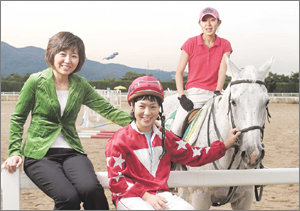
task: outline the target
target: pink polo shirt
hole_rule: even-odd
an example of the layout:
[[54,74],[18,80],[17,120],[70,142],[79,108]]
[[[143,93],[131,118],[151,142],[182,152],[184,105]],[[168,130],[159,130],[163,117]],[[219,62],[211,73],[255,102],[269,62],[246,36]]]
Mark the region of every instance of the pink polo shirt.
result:
[[228,52],[232,52],[231,43],[225,39],[221,38],[217,36],[213,46],[210,49],[206,47],[202,39],[202,34],[197,36],[190,38],[185,42],[181,48],[183,50],[189,55],[188,66],[189,71],[188,74],[188,79],[185,88],[187,89],[195,87],[207,90],[215,91],[217,86],[219,68],[223,55]]

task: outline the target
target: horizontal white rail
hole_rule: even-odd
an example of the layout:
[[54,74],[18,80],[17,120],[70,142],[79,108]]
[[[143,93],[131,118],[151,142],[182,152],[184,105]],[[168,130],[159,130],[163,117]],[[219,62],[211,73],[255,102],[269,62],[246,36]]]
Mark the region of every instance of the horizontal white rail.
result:
[[[267,94],[271,97],[299,97],[299,93],[269,93]],[[19,94],[19,92],[1,92],[1,95],[4,96],[18,96]],[[114,90],[110,90],[110,92],[115,93],[120,93],[121,96],[126,98],[127,96],[127,92],[122,92]],[[164,91],[165,95],[175,94],[178,92],[175,90],[166,90]],[[102,96],[107,96],[107,90],[97,90],[98,93]]]
[[1,92],[1,95],[4,96],[8,95],[9,96],[18,96],[19,94],[19,92]]
[[[236,170],[204,170],[199,172],[185,171],[171,171],[171,173],[168,182],[169,187],[210,187],[233,186],[265,185],[290,184],[299,184],[299,168],[271,168],[267,169],[258,169]],[[20,189],[24,189],[37,188],[26,175],[18,170],[13,174],[7,173],[9,172],[2,168],[1,175],[1,185],[3,201],[3,210],[20,210]],[[96,172],[97,177],[103,187],[108,189],[109,185],[107,172]]]
[[273,169],[262,169],[228,170],[206,170],[195,172],[191,171],[187,172],[181,171],[172,172],[168,181],[169,186],[174,187],[210,187],[233,186],[263,185],[289,184],[299,184],[299,168],[279,168]]
[[271,97],[299,97],[299,93],[269,93],[267,94]]
[[[206,170],[194,172],[192,171],[171,171],[171,173],[168,182],[169,187],[210,187],[233,186],[263,185],[288,184],[299,184],[299,168],[279,168],[275,169],[259,169],[237,170]],[[103,187],[108,188],[107,172],[96,172],[98,179]]]

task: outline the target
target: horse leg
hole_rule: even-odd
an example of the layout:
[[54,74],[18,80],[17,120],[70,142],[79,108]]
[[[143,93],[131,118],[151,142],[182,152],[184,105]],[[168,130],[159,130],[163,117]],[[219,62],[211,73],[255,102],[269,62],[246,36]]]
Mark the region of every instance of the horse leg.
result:
[[190,202],[190,193],[188,189],[189,188],[183,188],[179,187],[178,190],[178,196],[184,199],[185,201]]
[[210,194],[206,192],[202,189],[200,188],[196,188],[198,189],[194,189],[192,193],[192,206],[197,210],[208,210],[210,207],[212,203]]
[[254,193],[253,187],[244,187],[246,188],[242,191],[239,192],[243,194],[237,200],[232,203],[231,204],[232,209],[235,210],[250,210],[251,206],[253,202],[253,191]]

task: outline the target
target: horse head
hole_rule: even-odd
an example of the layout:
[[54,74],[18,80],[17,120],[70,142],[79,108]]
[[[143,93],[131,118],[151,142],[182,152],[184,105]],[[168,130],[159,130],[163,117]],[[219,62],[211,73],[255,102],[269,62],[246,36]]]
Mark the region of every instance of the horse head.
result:
[[239,138],[237,146],[240,150],[243,163],[246,168],[256,168],[264,156],[264,147],[262,143],[266,115],[269,99],[267,90],[264,81],[268,74],[273,61],[272,58],[259,68],[252,66],[247,66],[243,68],[238,68],[231,60],[227,58],[227,64],[228,72],[231,73],[232,79],[230,83],[225,91],[224,96],[228,101],[228,108],[227,113],[230,125],[239,129],[242,133]]

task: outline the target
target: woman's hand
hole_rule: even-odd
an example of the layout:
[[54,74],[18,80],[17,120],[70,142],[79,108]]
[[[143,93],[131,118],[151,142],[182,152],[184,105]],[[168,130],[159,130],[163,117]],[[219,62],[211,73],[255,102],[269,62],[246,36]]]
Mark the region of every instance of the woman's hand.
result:
[[234,143],[238,137],[241,133],[237,128],[233,128],[235,129],[230,130],[228,135],[228,139],[224,142],[226,149],[229,149]]
[[7,169],[9,173],[13,173],[17,170],[16,169],[20,167],[23,162],[23,159],[19,156],[16,155],[16,156],[9,157],[2,165],[2,169],[3,168]]
[[167,201],[164,197],[151,194],[147,192],[145,192],[145,193],[142,198],[142,199],[146,201],[156,210],[164,210],[169,209],[166,204],[167,202]]
[[192,101],[188,98],[187,98],[185,94],[184,94],[182,95],[180,96],[182,97],[178,97],[179,102],[180,100],[180,105],[188,112],[192,110],[194,107],[194,105]]

